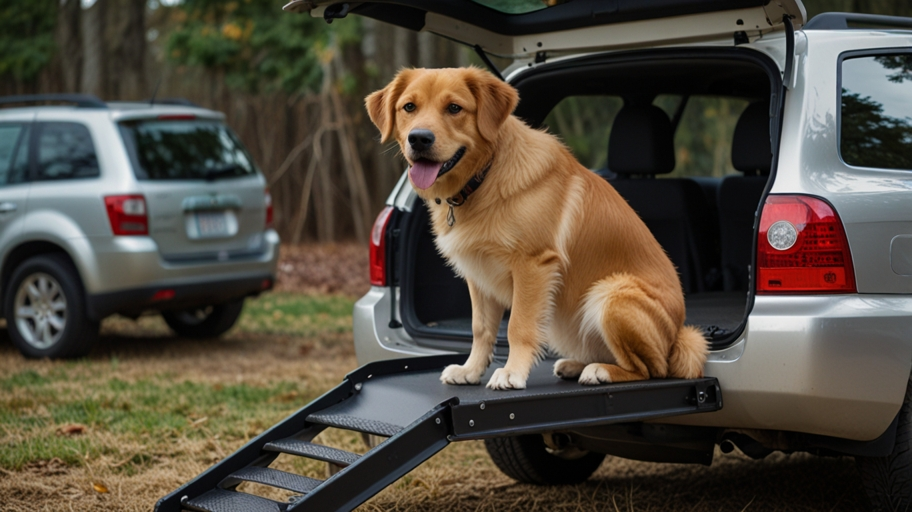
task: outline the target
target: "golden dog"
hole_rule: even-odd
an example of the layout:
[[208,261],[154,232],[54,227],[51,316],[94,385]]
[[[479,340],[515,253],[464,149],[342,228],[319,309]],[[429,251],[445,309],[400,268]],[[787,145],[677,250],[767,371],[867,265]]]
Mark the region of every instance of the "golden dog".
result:
[[394,136],[410,165],[409,178],[418,195],[427,202],[438,249],[467,282],[471,298],[473,342],[466,364],[448,366],[439,378],[446,384],[478,384],[492,360],[495,337],[506,307],[512,309],[508,328],[509,356],[505,366],[496,370],[486,385],[493,389],[522,389],[546,342],[562,358],[554,364],[554,374],[586,385],[668,377],[691,378],[701,377],[708,350],[707,342],[696,328],[684,326],[685,310],[682,288],[676,270],[661,246],[627,203],[607,182],[581,165],[555,136],[531,128],[511,114],[519,101],[516,89],[477,68],[454,69],[405,69],[389,85],[365,98],[368,115],[381,132],[381,143]]

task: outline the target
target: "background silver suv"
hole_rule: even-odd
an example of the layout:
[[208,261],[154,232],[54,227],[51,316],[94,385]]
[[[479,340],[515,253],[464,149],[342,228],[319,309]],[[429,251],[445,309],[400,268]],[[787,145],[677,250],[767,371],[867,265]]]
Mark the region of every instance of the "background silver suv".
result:
[[[0,116],[0,302],[12,342],[28,357],[71,357],[87,354],[97,336],[100,320],[114,312],[134,317],[146,310],[160,310],[169,326],[181,335],[196,337],[218,336],[232,326],[242,310],[244,298],[272,288],[278,252],[278,235],[271,227],[272,207],[264,178],[236,136],[223,124],[224,115],[179,101],[151,103],[105,103],[86,95],[0,97]],[[50,103],[68,103],[64,106],[27,106]]]

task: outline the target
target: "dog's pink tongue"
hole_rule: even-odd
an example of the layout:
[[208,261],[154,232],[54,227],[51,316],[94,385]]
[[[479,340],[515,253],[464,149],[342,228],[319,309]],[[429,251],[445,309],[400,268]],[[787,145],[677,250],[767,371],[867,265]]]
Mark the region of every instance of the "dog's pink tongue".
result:
[[419,160],[414,163],[409,172],[412,182],[415,186],[423,190],[429,188],[435,181],[442,164],[425,160]]

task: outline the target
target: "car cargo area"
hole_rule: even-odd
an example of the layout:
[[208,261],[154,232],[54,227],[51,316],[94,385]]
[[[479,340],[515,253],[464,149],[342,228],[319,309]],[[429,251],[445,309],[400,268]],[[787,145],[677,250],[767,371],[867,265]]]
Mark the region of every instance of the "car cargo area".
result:
[[[533,127],[545,128],[565,141],[580,162],[610,183],[625,198],[661,244],[677,268],[685,294],[688,324],[700,327],[715,349],[731,343],[742,330],[754,298],[751,269],[754,256],[756,214],[772,174],[778,125],[779,100],[770,93],[780,90],[779,72],[774,63],[759,52],[735,47],[731,49],[695,51],[630,52],[612,56],[598,56],[540,66],[512,81],[522,98],[515,114]],[[397,217],[404,247],[397,247],[396,264],[403,326],[418,343],[432,347],[452,349],[471,341],[471,305],[467,287],[436,251],[424,204],[418,199],[412,210]],[[498,343],[505,346],[508,311],[501,326]]]

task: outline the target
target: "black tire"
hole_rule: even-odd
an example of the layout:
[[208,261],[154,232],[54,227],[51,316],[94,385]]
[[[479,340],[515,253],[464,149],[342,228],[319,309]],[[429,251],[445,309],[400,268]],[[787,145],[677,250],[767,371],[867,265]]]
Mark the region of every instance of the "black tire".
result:
[[605,458],[603,453],[587,452],[579,458],[568,459],[549,453],[541,434],[532,434],[519,436],[485,439],[485,446],[494,463],[503,473],[519,482],[540,485],[564,485],[581,483],[589,478]]
[[855,457],[857,469],[861,475],[863,485],[870,502],[873,511],[905,511],[912,510],[912,379],[908,385],[904,401],[899,413],[895,443],[891,454],[884,457]]
[[235,324],[243,309],[244,298],[233,302],[210,306],[205,306],[185,310],[169,311],[162,312],[162,316],[169,327],[176,333],[181,336],[200,339],[211,338],[216,338],[228,330]]
[[[52,253],[32,257],[22,263],[13,271],[5,292],[3,308],[9,335],[13,343],[25,356],[35,358],[74,358],[86,355],[94,346],[98,338],[99,322],[89,319],[86,313],[84,290],[78,272],[70,260],[63,254]],[[38,296],[32,292],[40,288]],[[29,311],[30,315],[21,313]]]

